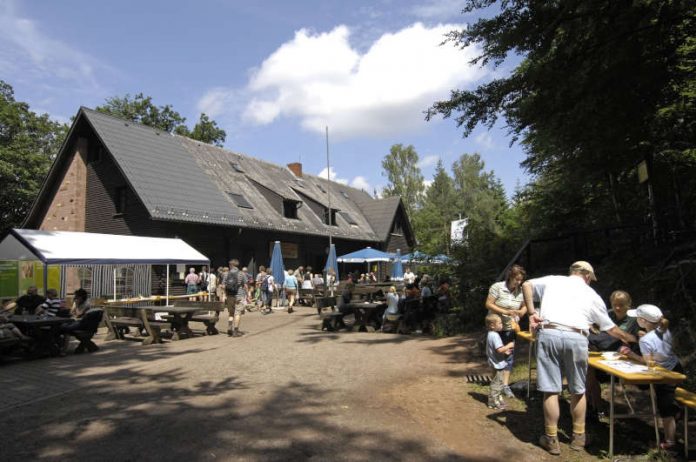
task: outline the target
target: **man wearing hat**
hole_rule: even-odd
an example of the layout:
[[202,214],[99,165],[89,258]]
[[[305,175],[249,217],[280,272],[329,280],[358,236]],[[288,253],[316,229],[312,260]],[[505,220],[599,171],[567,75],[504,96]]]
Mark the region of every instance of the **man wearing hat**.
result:
[[[588,335],[591,324],[599,325],[599,329],[627,343],[637,341],[634,336],[623,331],[612,322],[607,313],[606,305],[599,295],[590,287],[590,283],[597,280],[592,266],[587,261],[578,261],[570,265],[569,276],[548,276],[527,280],[522,286],[524,301],[532,327],[538,328],[537,339],[537,389],[544,393],[543,406],[546,433],[540,438],[540,445],[553,455],[560,455],[560,449],[557,433],[557,426],[560,415],[558,397],[562,389],[562,380],[566,378],[571,396],[570,406],[573,423],[573,435],[570,445],[571,449],[580,451],[585,445],[585,417],[586,409],[585,392],[588,358]],[[540,301],[539,313],[534,307],[534,300]]]

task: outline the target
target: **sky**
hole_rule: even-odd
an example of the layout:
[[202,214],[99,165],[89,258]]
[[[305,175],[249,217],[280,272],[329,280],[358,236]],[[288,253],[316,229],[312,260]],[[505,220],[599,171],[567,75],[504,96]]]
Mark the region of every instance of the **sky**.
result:
[[95,2],[91,0],[0,0],[0,78],[14,87],[16,100],[27,102],[33,112],[44,113],[67,124],[81,106],[94,108],[110,97],[143,93],[152,97],[156,105],[169,104],[193,126],[203,111],[227,131],[226,149],[283,165],[301,161],[304,172],[326,177],[327,126],[332,179],[374,193],[387,185],[380,163],[393,144],[413,145],[420,158],[420,166],[427,183],[432,179],[438,159],[448,168],[464,153],[479,153],[487,166],[501,180],[509,196],[529,179],[520,165],[524,155],[519,144],[511,145],[502,122],[491,130],[479,126],[467,139],[452,119],[424,121],[424,113],[435,101],[446,99],[452,89],[472,89],[510,69],[482,67],[468,63],[479,51],[474,47],[463,49],[441,44],[445,34],[476,20],[475,15],[461,13],[463,0],[350,0],[256,0],[192,0]]

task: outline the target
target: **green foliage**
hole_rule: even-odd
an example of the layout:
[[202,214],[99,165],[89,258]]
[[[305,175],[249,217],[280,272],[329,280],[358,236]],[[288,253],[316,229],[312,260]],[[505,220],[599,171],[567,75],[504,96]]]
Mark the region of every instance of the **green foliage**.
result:
[[389,183],[383,190],[384,196],[400,196],[407,210],[409,217],[413,217],[413,214],[420,202],[424,188],[422,175],[418,165],[419,156],[412,145],[405,147],[401,144],[396,144],[391,147],[390,152],[382,161],[383,175],[387,176]]
[[30,110],[27,103],[15,101],[12,87],[0,79],[0,185],[0,213],[1,231],[20,226],[38,193],[50,166],[67,132],[68,126],[51,120],[47,114],[38,115]]
[[[449,100],[436,102],[430,109],[428,116],[454,117],[467,136],[479,124],[490,127],[503,116],[512,135],[522,140],[527,153],[524,166],[537,177],[533,197],[554,197],[552,202],[538,203],[546,215],[572,215],[574,225],[580,228],[623,225],[642,221],[644,216],[645,188],[637,189],[633,172],[638,161],[655,158],[656,172],[668,171],[666,183],[654,188],[658,221],[664,230],[676,219],[682,227],[694,227],[696,223],[696,196],[679,194],[695,188],[693,164],[696,139],[694,109],[695,83],[694,37],[696,1],[665,1],[650,0],[605,2],[601,0],[552,2],[525,0],[501,3],[498,15],[482,17],[464,30],[451,32],[448,39],[457,46],[480,45],[481,53],[473,62],[498,66],[514,53],[523,56],[523,60],[508,76],[498,77],[472,90],[454,90]],[[469,0],[464,11],[471,11],[492,5],[492,1]],[[556,232],[557,221],[540,221],[539,233]],[[634,200],[636,192],[644,202]],[[673,207],[676,195],[681,202]]]
[[205,114],[201,113],[199,121],[191,131],[185,124],[186,119],[173,109],[171,105],[157,106],[152,102],[152,98],[141,93],[132,98],[128,93],[123,97],[112,97],[107,99],[105,104],[96,108],[96,110],[108,114],[165,131],[170,133],[174,133],[207,143],[223,146],[226,136],[226,132],[218,127],[216,122],[212,120]]
[[440,160],[436,166],[436,170],[432,183],[425,193],[423,198],[422,205],[412,216],[413,225],[420,250],[430,255],[444,254],[448,252],[450,233],[450,222],[458,217],[457,199],[453,181],[443,166]]

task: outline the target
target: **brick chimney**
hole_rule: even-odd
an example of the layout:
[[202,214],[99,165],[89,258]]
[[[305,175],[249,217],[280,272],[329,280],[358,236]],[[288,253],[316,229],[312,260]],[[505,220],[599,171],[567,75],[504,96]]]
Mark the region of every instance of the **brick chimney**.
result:
[[302,176],[302,164],[298,162],[293,162],[295,163],[291,163],[287,164],[287,166],[292,172],[296,177],[301,178]]

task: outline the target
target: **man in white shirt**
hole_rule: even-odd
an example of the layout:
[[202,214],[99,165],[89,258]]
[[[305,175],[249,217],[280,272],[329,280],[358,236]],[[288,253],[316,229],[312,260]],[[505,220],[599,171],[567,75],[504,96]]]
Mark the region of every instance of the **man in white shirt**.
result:
[[[537,389],[544,393],[543,405],[545,424],[545,433],[540,439],[540,445],[553,455],[561,454],[557,434],[557,426],[560,414],[558,396],[562,389],[562,380],[565,375],[571,395],[570,407],[573,421],[573,435],[570,445],[571,449],[580,451],[585,445],[585,414],[586,410],[585,389],[587,370],[588,348],[587,335],[592,324],[597,324],[601,330],[627,343],[636,341],[634,336],[623,331],[614,324],[608,315],[605,303],[589,285],[591,281],[597,281],[592,265],[584,261],[577,261],[570,266],[569,276],[549,276],[527,280],[522,286],[524,300],[532,327],[540,327],[537,336]],[[536,313],[533,300],[540,300],[540,311]]]
[[413,272],[412,274],[410,267],[406,267],[405,271],[403,275],[403,280],[405,285],[408,284],[412,284],[415,282],[416,276]]

